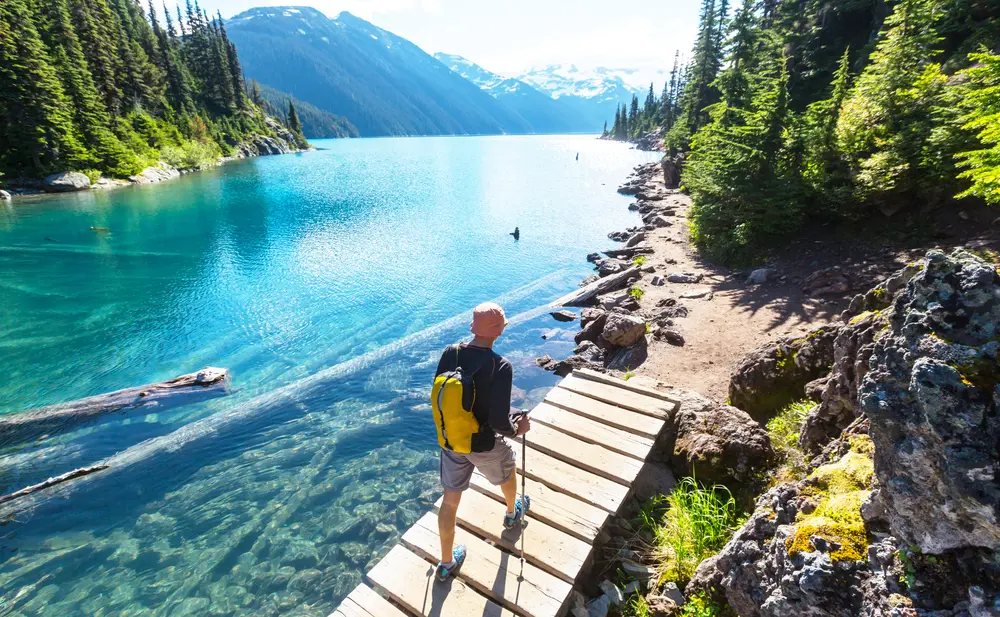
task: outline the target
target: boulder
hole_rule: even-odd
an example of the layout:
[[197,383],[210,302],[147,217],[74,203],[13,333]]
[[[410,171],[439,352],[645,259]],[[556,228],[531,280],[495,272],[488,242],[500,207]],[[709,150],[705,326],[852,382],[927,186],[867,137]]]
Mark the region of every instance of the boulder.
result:
[[949,255],[939,251],[929,251],[922,271],[913,276],[887,312],[889,330],[875,340],[868,370],[857,393],[860,407],[871,422],[870,432],[875,445],[875,470],[893,534],[907,544],[915,545],[925,554],[972,547],[1000,551],[1000,331],[1000,277],[995,266],[966,251],[957,250]]
[[651,280],[651,284],[655,286],[662,286],[666,283],[663,277],[658,275],[654,275]]
[[681,605],[676,603],[673,599],[665,596],[651,594],[646,597],[646,601],[650,617],[673,617],[679,614]]
[[669,227],[674,224],[662,215],[655,215],[647,222],[656,228],[660,228]]
[[658,328],[654,333],[654,338],[658,340],[662,340],[671,345],[678,346],[685,346],[685,339],[677,330],[666,328]]
[[67,171],[54,174],[46,177],[42,183],[42,188],[48,192],[69,192],[85,190],[91,188],[91,182],[88,176],[78,172],[71,172]]
[[596,252],[588,254],[586,258],[588,262],[593,263],[597,262],[598,260],[602,259],[601,254]]
[[176,178],[181,176],[179,171],[166,163],[161,162],[154,166],[147,167],[138,174],[130,177],[129,179],[132,183],[139,184],[151,184]]
[[626,347],[615,347],[606,354],[605,367],[611,370],[624,371],[632,370],[642,365],[648,358],[648,348],[645,336],[641,336],[638,341],[633,344]]
[[609,311],[616,308],[620,308],[628,311],[637,310],[640,304],[629,294],[627,290],[620,290],[599,296],[597,296],[597,303],[602,309]]
[[744,284],[751,285],[763,284],[773,276],[775,272],[775,270],[771,268],[760,268],[752,271],[746,280]]
[[632,491],[640,500],[645,501],[655,496],[669,494],[676,484],[675,476],[669,466],[661,462],[647,459],[632,485]]
[[802,287],[803,292],[809,296],[815,297],[817,296],[841,294],[847,292],[850,288],[850,283],[847,277],[839,267],[832,267],[815,272],[807,277],[804,281]]
[[750,352],[740,363],[731,377],[728,391],[730,403],[748,413],[759,422],[766,422],[779,410],[790,403],[804,398],[804,389],[806,384],[827,374],[833,362],[833,344],[841,327],[834,325],[818,327],[802,337],[787,337],[760,347]]
[[667,281],[671,283],[686,284],[694,284],[699,283],[702,279],[704,275],[697,273],[672,273],[667,275]]
[[608,276],[622,271],[625,267],[621,261],[609,258],[598,260],[595,264],[598,270],[598,274],[602,277]]
[[622,347],[629,347],[644,337],[646,332],[646,322],[640,317],[632,315],[619,313],[609,313],[600,337],[611,346]]
[[0,200],[7,201],[7,200],[11,200],[12,198],[10,193],[4,190],[0,190]]
[[628,238],[625,243],[625,247],[629,248],[633,247],[637,245],[641,242],[645,241],[646,237],[646,233],[642,232],[637,232]]
[[604,350],[593,341],[585,340],[574,349],[574,354],[582,358],[587,361],[595,363],[603,363],[605,356]]
[[680,185],[680,178],[683,165],[683,158],[679,156],[665,156],[661,162],[661,166],[663,173],[665,186],[669,189],[677,189]]
[[549,313],[556,321],[563,322],[571,322],[577,319],[576,314],[570,311],[566,310],[560,310]]
[[577,355],[573,355],[561,361],[557,361],[548,355],[536,359],[536,365],[544,370],[553,372],[559,376],[564,376],[569,375],[572,371],[584,368],[600,372],[605,372],[603,365],[598,362],[592,362],[583,357]]
[[603,330],[607,317],[607,312],[602,309],[595,309],[591,308],[582,310],[580,319],[581,323],[581,331],[577,333],[574,339],[576,343],[580,344],[586,341],[596,342],[598,338]]
[[624,242],[629,236],[629,231],[616,231],[608,233],[608,238],[613,241],[620,242]]
[[775,456],[767,432],[746,413],[732,406],[716,403],[696,393],[672,388],[666,394],[681,403],[673,418],[673,432],[672,462],[675,471],[685,476],[694,474],[700,482],[710,483],[745,482],[751,479],[757,471],[768,466]]

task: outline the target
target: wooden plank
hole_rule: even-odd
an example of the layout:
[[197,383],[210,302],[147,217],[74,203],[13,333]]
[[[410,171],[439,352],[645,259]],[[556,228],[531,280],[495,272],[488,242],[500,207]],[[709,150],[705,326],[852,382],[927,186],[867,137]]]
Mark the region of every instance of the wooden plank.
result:
[[572,371],[572,374],[589,380],[607,384],[663,400],[669,403],[672,407],[676,407],[680,402],[666,394],[659,390],[640,385],[630,380],[624,380],[610,375],[585,368],[580,368]]
[[574,466],[626,486],[630,487],[642,466],[641,461],[607,449],[601,446],[587,442],[542,424],[534,425],[528,435],[528,443],[531,447]]
[[527,476],[558,491],[562,492],[612,513],[616,513],[629,493],[628,487],[596,475],[550,456],[532,447],[529,439],[527,450]]
[[557,386],[598,400],[664,420],[669,419],[676,405],[667,401],[612,385],[578,377],[571,374],[563,379]]
[[[526,479],[526,492],[532,499],[531,514],[546,523],[586,542],[592,544],[609,516],[607,511],[584,502],[530,479]],[[500,487],[492,485],[487,478],[477,471],[473,476],[471,483],[472,488],[504,504],[506,504]]]
[[401,545],[396,545],[367,575],[373,585],[388,595],[391,599],[415,614],[430,617],[452,616],[463,617],[513,617],[513,613],[488,599],[474,590],[459,579],[452,577],[444,582],[438,582],[434,574],[434,566]]
[[365,584],[361,583],[345,598],[330,617],[407,617],[406,613],[393,605]]
[[[526,561],[572,584],[589,556],[592,548],[589,544],[546,524],[532,515],[529,510],[528,524],[522,529],[525,536],[524,548]],[[467,491],[463,494],[458,510],[459,525],[519,555],[522,527],[506,529],[501,524],[506,509],[504,505],[477,491]],[[435,505],[435,509],[440,508],[441,499]]]
[[609,450],[626,455],[641,461],[646,459],[654,443],[651,438],[636,435],[543,402],[530,411],[532,422],[542,424],[590,443],[598,444]]
[[556,387],[549,391],[545,398],[545,402],[577,414],[622,430],[652,439],[657,437],[664,424],[664,420],[655,418],[585,396],[560,387]]
[[[572,589],[572,585],[529,563],[525,564],[522,570],[518,557],[501,550],[460,527],[456,529],[455,543],[465,545],[467,550],[467,560],[457,572],[459,578],[493,600],[525,617],[556,617]],[[429,512],[416,522],[402,537],[402,542],[409,548],[426,559],[434,561],[440,558],[440,542],[436,516]]]

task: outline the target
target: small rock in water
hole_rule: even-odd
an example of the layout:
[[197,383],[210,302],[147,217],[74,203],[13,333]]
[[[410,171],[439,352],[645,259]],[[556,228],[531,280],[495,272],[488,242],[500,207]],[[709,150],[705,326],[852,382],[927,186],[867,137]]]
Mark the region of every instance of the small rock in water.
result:
[[593,263],[601,259],[602,258],[600,253],[595,252],[587,255],[587,261]]
[[570,311],[566,310],[560,310],[549,313],[556,321],[565,322],[570,322],[576,320],[577,318],[576,314]]

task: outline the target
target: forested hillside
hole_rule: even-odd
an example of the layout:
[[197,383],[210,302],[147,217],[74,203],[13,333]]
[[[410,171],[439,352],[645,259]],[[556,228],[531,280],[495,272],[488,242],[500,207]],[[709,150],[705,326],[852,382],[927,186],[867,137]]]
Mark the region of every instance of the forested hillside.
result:
[[529,133],[533,130],[524,118],[448,68],[412,43],[345,11],[333,20],[314,8],[281,6],[250,9],[230,19],[229,33],[238,48],[248,76],[326,111],[347,117],[363,136]]
[[0,11],[0,172],[9,178],[34,177],[68,169],[129,176],[162,159],[179,167],[217,159],[251,136],[272,134],[261,111],[247,96],[239,60],[220,17],[211,18],[189,0],[185,12],[178,7],[174,16],[167,10],[162,24],[150,3],[148,12],[135,0],[1,0]]
[[255,99],[259,97],[260,104],[270,115],[283,119],[287,114],[289,102],[293,104],[301,121],[302,131],[306,137],[315,139],[332,138],[358,137],[358,130],[348,119],[329,112],[297,98],[266,85],[260,85],[252,81],[250,91]]
[[811,222],[863,222],[907,211],[914,213],[953,205],[962,198],[1000,202],[1000,55],[1000,3],[990,0],[902,0],[896,1],[762,0],[731,10],[728,0],[703,0],[700,29],[691,62],[659,98],[639,112],[634,102],[619,136],[632,136],[651,122],[631,122],[631,116],[653,118],[667,130],[666,148],[683,159],[682,183],[693,199],[692,237],[709,255],[728,261],[750,261]]

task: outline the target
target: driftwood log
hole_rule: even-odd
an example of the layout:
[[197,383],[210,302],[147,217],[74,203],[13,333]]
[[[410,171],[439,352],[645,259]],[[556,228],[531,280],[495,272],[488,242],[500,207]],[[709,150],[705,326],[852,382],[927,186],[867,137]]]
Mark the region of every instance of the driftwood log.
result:
[[639,269],[636,265],[615,274],[600,279],[586,286],[568,294],[551,303],[549,307],[572,306],[584,306],[599,295],[612,291],[624,286],[631,277],[639,275]]
[[158,411],[177,406],[228,394],[230,382],[229,369],[207,367],[195,373],[186,374],[167,381],[117,391],[19,413],[0,415],[0,447],[8,446],[63,431],[103,415],[141,408],[154,408]]
[[631,247],[614,249],[610,249],[603,251],[606,256],[613,258],[630,258],[638,255],[651,254],[653,253],[653,249],[646,245],[638,245]]
[[29,495],[34,492],[54,486],[73,479],[106,469],[110,466],[103,463],[102,464],[76,469],[57,476],[51,477],[40,483],[26,487],[15,492],[0,496],[0,504]]

